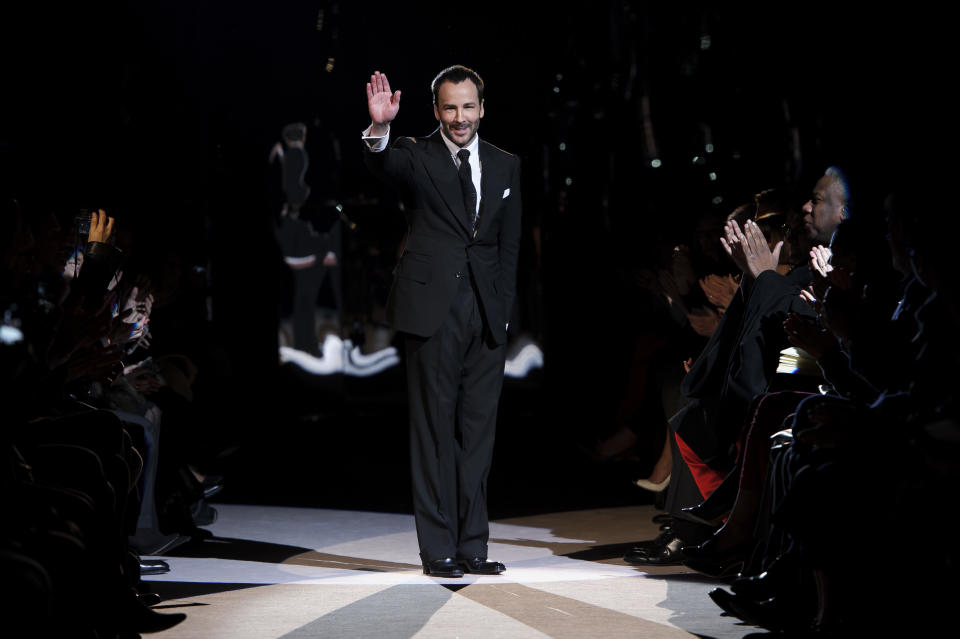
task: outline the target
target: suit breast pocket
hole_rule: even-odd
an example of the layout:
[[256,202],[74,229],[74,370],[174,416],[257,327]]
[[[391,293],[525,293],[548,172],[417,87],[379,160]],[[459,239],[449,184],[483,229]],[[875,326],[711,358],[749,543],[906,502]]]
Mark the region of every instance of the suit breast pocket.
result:
[[396,271],[397,277],[410,280],[420,283],[425,284],[430,282],[432,278],[432,267],[426,257],[413,253],[406,253],[399,263]]

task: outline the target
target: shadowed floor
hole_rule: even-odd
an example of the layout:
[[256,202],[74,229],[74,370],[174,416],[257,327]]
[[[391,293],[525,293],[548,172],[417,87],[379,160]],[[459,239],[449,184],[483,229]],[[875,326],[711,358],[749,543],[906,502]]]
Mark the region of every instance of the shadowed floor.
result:
[[723,616],[706,594],[719,584],[679,566],[651,568],[643,571],[622,561],[622,554],[633,542],[656,536],[652,505],[563,512],[499,520],[491,523],[490,557],[507,564],[507,572],[498,577],[470,576],[460,579],[437,579],[421,575],[412,516],[404,514],[218,503],[219,519],[210,529],[216,537],[201,544],[178,549],[167,559],[173,570],[150,579],[147,585],[165,599],[157,610],[187,612],[187,620],[161,635],[166,637],[246,639],[328,637],[691,637],[740,638],[756,630]]

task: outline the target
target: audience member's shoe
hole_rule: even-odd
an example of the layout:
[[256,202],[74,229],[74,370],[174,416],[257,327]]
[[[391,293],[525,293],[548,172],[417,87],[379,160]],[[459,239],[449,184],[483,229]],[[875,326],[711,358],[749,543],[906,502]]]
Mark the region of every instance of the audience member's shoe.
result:
[[423,562],[423,573],[428,576],[448,578],[457,578],[462,577],[464,573],[457,561],[450,558],[442,558]]
[[717,551],[717,539],[714,535],[699,545],[691,546],[684,546],[683,551],[686,557],[682,564],[699,572],[715,577],[725,577],[734,575],[747,559],[754,544],[750,541],[725,551]]
[[224,478],[222,476],[214,475],[206,475],[201,483],[204,495],[204,499],[208,499],[217,494],[223,489]]
[[774,583],[774,579],[769,572],[765,571],[758,575],[744,576],[739,576],[730,583],[730,588],[736,595],[756,601],[760,601],[768,599],[777,594]]
[[708,595],[727,615],[739,618],[738,614],[733,606],[733,601],[736,597],[735,595],[720,588],[715,588],[708,593]]
[[683,541],[671,531],[658,537],[659,542],[648,545],[636,546],[625,554],[624,561],[636,565],[680,565],[684,557],[682,549]]
[[137,599],[143,604],[148,607],[153,606],[159,604],[162,600],[159,594],[150,592],[144,593],[137,593]]
[[658,493],[663,491],[669,484],[671,476],[669,474],[664,480],[658,483],[654,483],[646,479],[637,479],[634,483],[639,487],[652,492]]
[[156,559],[147,559],[139,558],[139,573],[141,576],[148,575],[163,574],[170,571],[170,567],[168,563],[162,560]]
[[732,509],[721,502],[711,502],[708,500],[694,506],[682,508],[679,516],[688,520],[715,528],[722,524]]
[[174,548],[190,541],[190,537],[184,536],[176,533],[165,535],[152,528],[138,528],[135,535],[129,538],[130,548],[140,555],[161,555],[168,552]]
[[641,556],[646,556],[646,554],[651,548],[663,546],[671,541],[675,537],[672,528],[669,524],[663,524],[660,528],[660,532],[657,537],[651,540],[638,541],[624,557],[625,561],[631,562],[627,557],[630,556],[636,557]]
[[505,567],[503,563],[488,560],[484,558],[471,558],[467,559],[459,558],[455,561],[462,569],[464,573],[487,575],[498,575],[505,571]]
[[[787,629],[790,625],[789,621],[790,617],[775,597],[765,601],[757,602],[735,595],[729,595],[729,597],[724,597],[734,616],[749,624],[777,632]],[[713,598],[713,592],[710,592],[711,598]]]
[[717,528],[731,511],[739,493],[739,473],[736,469],[729,473],[711,494],[699,504],[682,509],[675,514],[681,518]]
[[196,526],[204,526],[213,524],[217,520],[218,514],[217,510],[203,499],[200,499],[191,506],[191,516],[193,521]]

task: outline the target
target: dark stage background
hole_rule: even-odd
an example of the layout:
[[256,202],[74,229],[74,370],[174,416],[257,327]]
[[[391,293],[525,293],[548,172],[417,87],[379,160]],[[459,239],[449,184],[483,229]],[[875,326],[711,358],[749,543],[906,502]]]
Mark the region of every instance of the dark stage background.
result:
[[[424,136],[434,128],[428,83],[440,68],[458,62],[479,70],[488,87],[481,136],[521,156],[524,168],[525,248],[518,323],[543,345],[547,366],[530,378],[506,383],[490,498],[493,515],[650,501],[628,481],[648,473],[655,451],[628,463],[591,465],[576,446],[609,433],[624,384],[631,337],[644,324],[646,311],[632,291],[632,272],[687,236],[697,213],[715,206],[726,213],[765,187],[784,185],[807,190],[828,164],[840,164],[864,184],[889,184],[905,162],[929,161],[923,149],[942,126],[933,112],[946,77],[938,73],[946,43],[934,34],[937,16],[862,12],[798,3],[787,9],[710,8],[710,3],[438,3],[155,1],[7,5],[2,16],[3,76],[0,160],[4,189],[30,209],[52,211],[67,223],[80,208],[104,207],[130,236],[129,257],[177,278],[177,292],[154,312],[154,352],[185,352],[201,367],[194,400],[204,409],[196,441],[222,453],[209,469],[227,475],[226,500],[397,510],[408,509],[404,377],[397,368],[374,378],[313,377],[277,364],[277,323],[290,282],[271,231],[276,177],[265,160],[284,123],[300,120],[309,125],[311,216],[329,222],[336,201],[359,227],[345,238],[343,284],[348,314],[360,316],[383,291],[369,269],[372,246],[381,251],[374,267],[386,269],[404,228],[392,194],[380,188],[361,166],[359,132],[368,124],[363,86],[373,69],[384,71],[404,94],[395,133]],[[535,229],[543,240],[539,262],[532,251]]]

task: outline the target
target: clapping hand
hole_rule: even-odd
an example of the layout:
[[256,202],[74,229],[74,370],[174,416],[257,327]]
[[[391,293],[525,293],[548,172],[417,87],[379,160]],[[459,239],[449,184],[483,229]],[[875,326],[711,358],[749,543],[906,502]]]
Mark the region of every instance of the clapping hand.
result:
[[[743,231],[740,235],[740,241],[742,245],[746,263],[745,272],[749,273],[750,277],[755,280],[763,272],[769,270],[775,270],[779,263],[779,258],[783,245],[783,241],[778,242],[775,247],[771,250],[767,240],[757,224],[751,220],[746,220]],[[739,232],[734,220],[733,227]]]
[[699,280],[700,286],[707,298],[721,313],[725,311],[734,297],[738,289],[739,285],[735,277],[731,275],[708,274],[703,278]]
[[747,268],[746,256],[744,247],[745,237],[741,231],[739,226],[735,220],[728,220],[724,227],[724,235],[720,239],[721,244],[727,254],[741,271],[746,272]]
[[814,298],[818,300],[822,300],[829,283],[828,277],[833,268],[829,261],[832,255],[830,248],[819,245],[812,248],[810,252],[810,259],[809,263],[812,280],[812,290]]
[[810,251],[810,269],[820,276],[825,279],[828,277],[829,272],[833,270],[830,260],[832,256],[832,252],[830,248],[820,245],[816,245]]
[[743,272],[747,274],[754,280],[763,272],[769,270],[775,270],[779,262],[779,258],[783,245],[783,241],[778,242],[772,251],[765,237],[757,224],[751,220],[747,220],[742,231],[735,220],[729,220],[725,227],[725,238],[721,237],[721,242],[726,252]]
[[800,298],[819,316],[822,312],[822,297],[818,297],[812,284],[806,288],[800,291]]
[[162,376],[153,360],[148,358],[137,364],[129,366],[124,369],[123,374],[134,388],[143,394],[148,395],[156,392],[166,385],[166,382]]

